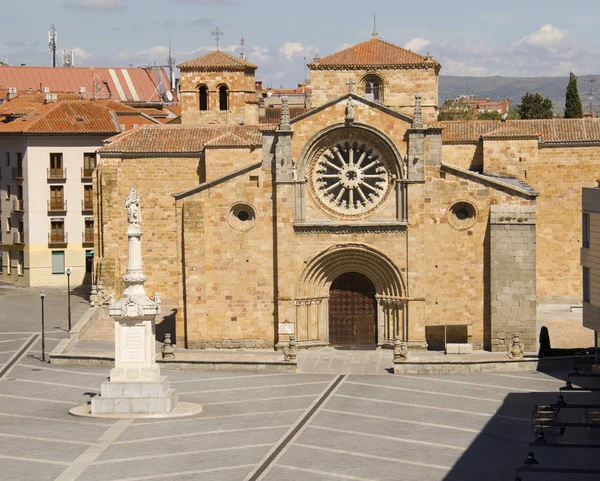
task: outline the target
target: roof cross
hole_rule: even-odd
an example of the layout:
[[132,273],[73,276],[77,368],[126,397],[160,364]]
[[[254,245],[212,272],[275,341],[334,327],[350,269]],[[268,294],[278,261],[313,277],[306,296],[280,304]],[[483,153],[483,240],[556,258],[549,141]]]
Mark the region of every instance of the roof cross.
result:
[[348,85],[349,91],[349,93],[353,93],[352,92],[353,85],[355,85],[355,82],[351,79],[353,78],[349,78],[348,81],[347,83],[346,81],[346,85]]
[[211,33],[211,35],[215,38],[217,46],[217,50],[219,50],[219,40],[224,34],[224,32],[217,26]]

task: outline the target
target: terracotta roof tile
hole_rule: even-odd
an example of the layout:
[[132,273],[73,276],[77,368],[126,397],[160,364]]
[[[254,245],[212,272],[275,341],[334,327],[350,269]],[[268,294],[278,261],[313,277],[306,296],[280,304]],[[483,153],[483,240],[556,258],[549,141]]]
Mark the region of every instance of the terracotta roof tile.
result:
[[262,130],[275,128],[275,126],[252,125],[216,126],[180,124],[181,125],[164,124],[162,125],[144,125],[132,131],[126,132],[106,140],[106,145],[98,150],[102,153],[197,153],[202,151],[205,146],[216,147],[253,147],[262,145]]
[[113,111],[103,104],[91,101],[63,101],[59,102],[39,105],[33,112],[10,122],[0,124],[0,133],[61,134],[112,134],[120,132]]
[[482,135],[483,139],[494,139],[517,138],[538,138],[539,134],[526,131],[518,128],[512,127],[506,127],[504,128],[497,129]]
[[337,68],[347,68],[384,67],[393,68],[410,66],[419,67],[439,67],[439,64],[433,59],[425,57],[377,38],[371,39],[314,61],[308,64],[309,68],[313,70]]
[[258,67],[239,58],[218,50],[216,50],[207,54],[190,60],[177,65],[178,68],[183,69],[206,70],[224,69],[233,70],[258,69]]
[[519,135],[539,136],[544,143],[581,143],[600,142],[600,118],[586,118],[584,119],[550,119],[528,120],[508,120],[504,123],[500,121],[454,121],[440,122],[439,124],[443,129],[442,137],[444,143],[470,143],[477,142],[481,136],[485,137],[490,134],[499,135],[493,132],[509,128],[511,132],[518,131]]
[[[264,124],[277,124],[280,122],[281,114],[281,106],[274,106],[265,108],[265,115],[259,117],[259,123]],[[309,110],[302,106],[290,106],[289,109],[290,116],[290,120],[291,120],[298,116],[303,114]]]

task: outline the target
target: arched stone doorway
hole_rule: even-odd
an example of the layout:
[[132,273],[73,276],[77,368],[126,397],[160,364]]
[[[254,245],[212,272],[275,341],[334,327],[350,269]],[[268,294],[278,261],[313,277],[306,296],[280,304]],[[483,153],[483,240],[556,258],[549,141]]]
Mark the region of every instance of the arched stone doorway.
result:
[[347,272],[337,277],[330,286],[329,305],[329,344],[334,345],[377,345],[377,304],[375,287],[368,277],[358,272]]
[[[369,246],[358,244],[346,244],[334,246],[317,255],[306,267],[296,287],[295,306],[295,332],[299,346],[329,345],[341,341],[330,338],[331,302],[338,302],[339,297],[336,291],[346,286],[346,290],[363,296],[364,306],[363,313],[369,312],[376,319],[371,326],[374,339],[368,333],[360,334],[372,344],[392,347],[396,334],[404,339],[408,321],[406,305],[405,284],[399,269],[387,256]],[[357,345],[363,343],[355,337],[349,344]],[[332,288],[335,293],[332,301]],[[353,273],[357,277],[351,279]]]

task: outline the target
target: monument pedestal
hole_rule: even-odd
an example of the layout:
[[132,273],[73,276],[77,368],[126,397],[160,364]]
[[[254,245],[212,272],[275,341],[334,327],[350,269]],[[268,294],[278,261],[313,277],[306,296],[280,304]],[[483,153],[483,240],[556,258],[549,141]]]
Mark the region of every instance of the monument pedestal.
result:
[[101,384],[101,395],[93,398],[91,404],[91,414],[118,414],[141,413],[168,414],[174,409],[178,402],[177,390],[169,388],[168,377],[160,375],[160,369],[155,361],[155,315],[158,311],[158,304],[144,296],[135,300],[135,306],[131,299],[124,299],[110,306],[108,311],[115,319],[115,366],[110,373],[110,380]]

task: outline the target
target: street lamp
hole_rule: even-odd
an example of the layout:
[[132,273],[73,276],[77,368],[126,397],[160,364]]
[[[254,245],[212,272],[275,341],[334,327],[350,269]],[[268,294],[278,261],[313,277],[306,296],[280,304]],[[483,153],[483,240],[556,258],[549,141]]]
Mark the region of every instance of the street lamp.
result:
[[70,288],[70,276],[72,271],[70,267],[66,267],[66,272],[68,283],[68,329],[70,333],[71,327],[71,310],[70,293],[71,295]]
[[40,294],[41,302],[41,311],[42,333],[42,361],[45,362],[45,337],[44,316],[44,302],[45,294],[44,290],[41,290],[39,296]]

